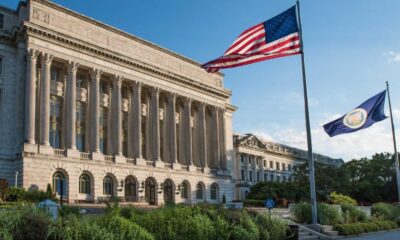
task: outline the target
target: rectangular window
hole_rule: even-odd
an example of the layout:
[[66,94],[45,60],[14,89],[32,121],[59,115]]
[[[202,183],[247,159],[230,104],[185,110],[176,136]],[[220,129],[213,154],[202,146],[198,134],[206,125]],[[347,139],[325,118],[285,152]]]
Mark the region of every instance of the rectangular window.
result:
[[259,171],[258,173],[257,171],[257,181],[260,181]]
[[270,161],[270,168],[273,169],[273,161]]
[[270,177],[270,179],[273,183],[274,179],[274,175],[271,174]]
[[250,171],[249,174],[249,181],[252,182],[253,181],[252,176],[252,171]]
[[288,171],[291,171],[291,164],[288,164]]
[[266,161],[264,159],[263,164],[263,166],[266,167]]
[[282,170],[285,171],[286,171],[286,164],[284,163],[282,163]]
[[245,162],[244,161],[244,156],[242,155],[240,155],[241,163]]
[[277,176],[277,182],[281,181],[280,180],[280,176]]
[[264,181],[267,181],[267,174],[265,172],[264,177]]
[[3,29],[4,27],[4,15],[2,14],[0,14],[0,29]]
[[241,170],[241,180],[245,180],[245,175],[244,177],[245,173],[244,175],[244,170]]
[[279,162],[276,162],[276,169],[279,170],[280,170],[280,166]]
[[3,68],[3,58],[4,57],[0,56],[0,76],[2,74]]

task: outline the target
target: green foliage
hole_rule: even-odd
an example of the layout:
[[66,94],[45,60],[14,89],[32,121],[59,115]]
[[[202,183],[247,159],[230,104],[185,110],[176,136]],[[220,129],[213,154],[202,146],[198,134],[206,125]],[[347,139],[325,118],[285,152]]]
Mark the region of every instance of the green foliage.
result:
[[[318,221],[320,224],[327,225],[333,225],[337,224],[341,221],[341,217],[337,209],[330,205],[326,204],[318,204],[317,207]],[[312,219],[311,204],[307,203],[298,203],[300,204],[296,204],[293,210],[294,212],[294,216],[297,222],[301,223],[305,223],[309,224],[312,223]]]
[[349,223],[364,222],[367,220],[367,216],[365,212],[359,209],[355,206],[348,204],[343,204],[341,206],[343,214],[343,222],[345,223]]
[[243,204],[244,206],[249,207],[264,207],[265,205],[264,200],[258,200],[250,199],[246,199]]
[[63,206],[59,208],[59,216],[62,217],[68,217],[72,215],[77,216],[79,216],[80,215],[79,210],[80,212],[80,208],[79,207],[63,205]]
[[20,201],[32,202],[36,203],[42,201],[46,199],[51,199],[55,201],[57,200],[51,190],[51,187],[46,190],[46,192],[41,190],[33,189],[31,189],[27,191],[23,188],[17,188],[13,187],[8,191],[6,200],[11,202]]
[[9,185],[7,179],[3,178],[0,178],[0,201],[5,201],[9,188]]
[[397,224],[391,221],[380,221],[379,220],[375,221],[360,223],[340,224],[339,224],[335,226],[335,229],[342,235],[355,235],[363,233],[370,232],[380,231],[393,229],[397,228]]
[[26,192],[24,188],[15,187],[11,187],[8,192],[6,200],[11,202],[22,201],[25,199]]
[[296,202],[303,201],[309,198],[308,191],[307,187],[300,186],[295,180],[290,182],[259,182],[250,188],[250,191],[247,198],[253,200],[260,200],[264,201],[265,199],[270,198],[274,199],[278,203],[278,199],[286,199],[290,202]]
[[334,190],[329,196],[329,201],[330,199],[331,203],[341,205],[345,204],[350,205],[357,205],[357,201],[349,196],[338,193],[337,194]]
[[267,214],[259,214],[255,216],[255,221],[256,221],[259,228],[260,234],[260,238],[258,239],[265,239],[276,240],[285,239],[286,233],[288,230],[288,225],[283,220],[274,217],[270,219],[269,215]]
[[154,240],[153,236],[144,229],[133,222],[126,219],[120,216],[112,216],[110,217],[103,218],[101,222],[100,220],[100,224],[104,229],[105,227],[108,231],[113,233],[114,237],[113,239],[119,239],[123,240],[124,239],[147,240]]
[[400,225],[400,207],[399,205],[395,206],[390,204],[384,203],[375,203],[377,204],[373,204],[371,208],[371,212],[372,216],[376,219],[383,220],[395,221],[396,223]]

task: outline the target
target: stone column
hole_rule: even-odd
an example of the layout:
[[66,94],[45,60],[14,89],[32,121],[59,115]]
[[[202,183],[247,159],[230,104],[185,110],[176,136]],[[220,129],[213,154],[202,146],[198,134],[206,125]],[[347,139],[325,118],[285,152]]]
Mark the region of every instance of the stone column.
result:
[[160,158],[160,136],[159,115],[159,97],[160,89],[154,86],[151,90],[151,100],[150,115],[149,113],[151,125],[150,127],[151,131],[150,130],[151,140],[151,150],[152,148],[151,154],[152,160],[155,161],[155,166],[159,166],[163,165]]
[[185,152],[185,156],[186,164],[190,167],[195,170],[195,167],[193,163],[192,146],[192,139],[191,118],[191,100],[190,98],[186,98],[184,102],[183,117],[183,121],[184,137],[184,141],[185,147],[184,145]]
[[199,118],[198,116],[199,122],[199,127],[198,125],[199,131],[199,156],[202,163],[202,166],[204,170],[208,169],[207,156],[207,148],[206,123],[206,104],[202,101],[199,105]]
[[91,148],[92,160],[104,160],[104,156],[100,153],[99,140],[100,142],[99,136],[99,132],[100,102],[100,80],[102,72],[101,70],[97,69],[93,69],[91,73],[91,96],[92,98],[90,102],[91,102],[91,116],[90,125],[92,129],[91,132]]
[[124,162],[124,158],[122,155],[122,104],[121,87],[123,79],[123,77],[119,76],[115,76],[113,80],[113,96],[114,102],[111,107],[114,108],[113,124],[112,125],[114,128],[114,148],[115,162],[118,163]]
[[79,64],[69,60],[67,68],[67,80],[66,82],[67,98],[64,98],[64,101],[68,101],[67,104],[67,109],[66,113],[67,121],[67,139],[66,143],[67,151],[67,157],[75,157],[79,158],[79,152],[76,147],[76,75]]
[[220,156],[220,166],[222,170],[227,170],[226,148],[225,133],[225,110],[224,108],[220,108],[218,109],[219,125],[218,123],[219,130]]
[[130,147],[132,147],[134,151],[134,157],[138,159],[142,160],[142,153],[141,122],[142,114],[141,95],[142,83],[140,82],[134,82],[131,87],[132,87],[131,108],[132,119],[132,123],[133,127],[132,126],[133,134],[132,132],[133,139],[132,143],[134,144]]
[[[38,50],[28,49],[26,58],[27,62],[26,75],[26,85],[25,92],[26,96],[25,101],[25,142],[28,144],[35,144],[35,123],[36,101],[36,66],[38,54]],[[36,151],[35,147],[31,148],[25,145],[24,150],[29,152]]]
[[174,93],[169,93],[168,98],[168,108],[166,116],[167,116],[167,122],[169,149],[169,161],[173,164],[172,168],[180,168],[180,165],[177,160],[177,151],[176,120],[176,94]]
[[41,56],[42,74],[40,98],[41,99],[40,108],[40,116],[41,114],[40,122],[41,120],[40,127],[40,144],[41,146],[39,151],[44,154],[53,154],[52,149],[50,146],[49,140],[50,104],[50,84],[51,78],[50,73],[51,63],[54,56],[47,53],[42,53]]
[[219,134],[220,136],[219,127],[219,123],[218,118],[219,120],[218,114],[219,116],[218,108],[216,107],[214,107],[212,111],[213,129],[214,136],[213,139],[213,146],[214,158],[215,160],[214,165],[216,169],[220,170],[221,165],[220,162],[220,139]]

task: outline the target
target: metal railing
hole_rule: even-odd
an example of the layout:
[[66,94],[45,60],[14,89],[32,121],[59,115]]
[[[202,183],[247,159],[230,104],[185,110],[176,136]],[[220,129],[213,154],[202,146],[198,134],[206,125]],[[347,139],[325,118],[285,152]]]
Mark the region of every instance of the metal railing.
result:
[[65,156],[65,150],[63,149],[54,149],[54,155],[59,156]]
[[80,158],[85,160],[89,160],[90,158],[90,154],[85,152],[80,152]]

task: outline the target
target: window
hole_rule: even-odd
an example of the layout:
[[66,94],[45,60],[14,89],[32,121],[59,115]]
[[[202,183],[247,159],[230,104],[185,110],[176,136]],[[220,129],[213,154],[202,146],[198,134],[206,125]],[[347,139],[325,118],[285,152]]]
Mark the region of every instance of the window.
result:
[[199,199],[203,199],[203,187],[201,183],[198,183],[196,189],[196,198]]
[[100,150],[104,155],[104,153],[108,153],[107,144],[107,140],[108,134],[107,136],[108,126],[108,109],[104,107],[100,107],[99,125],[100,127],[99,132],[100,130]]
[[216,185],[215,183],[211,185],[210,190],[210,199],[213,200],[217,200],[218,193],[218,189],[217,184]]
[[[122,115],[122,152],[124,156],[128,156],[128,121],[128,112],[124,112],[123,110]],[[161,144],[160,142],[160,146],[164,146]]]
[[278,174],[277,178],[277,182],[280,182],[280,176]]
[[0,29],[3,29],[4,27],[4,15],[2,14],[0,14]]
[[259,171],[258,173],[257,171],[257,181],[260,181]]
[[273,183],[274,179],[274,175],[271,174],[270,177],[270,179]]
[[79,193],[85,194],[89,194],[91,193],[90,188],[90,177],[86,174],[85,173],[81,175],[79,179]]
[[180,190],[181,194],[181,198],[183,199],[187,199],[188,197],[188,190],[187,183],[183,182],[181,185],[181,189]]
[[108,195],[113,196],[114,190],[113,192],[114,188],[113,180],[110,176],[106,176],[103,180],[103,193],[104,195]]
[[51,80],[54,81],[59,81],[61,82],[59,71],[57,68],[52,67],[50,72],[51,76]]
[[51,147],[58,149],[62,148],[61,144],[62,122],[62,98],[57,96],[51,96],[50,101],[50,122],[49,139]]
[[252,174],[253,176],[252,171],[249,171],[249,180],[250,182],[253,181],[252,176],[253,178]]
[[263,166],[266,167],[266,161],[264,159],[263,164]]
[[265,172],[264,177],[264,181],[267,181],[267,174]]
[[0,76],[2,74],[3,66],[3,57],[0,56]]
[[76,130],[76,142],[77,148],[80,152],[84,152],[85,150],[85,127],[86,107],[86,103],[79,101],[77,101],[76,106],[76,125],[77,129]]
[[258,167],[259,164],[259,159],[256,159],[256,163]]
[[241,170],[241,180],[245,180],[245,174],[244,170]]
[[286,171],[286,164],[284,163],[282,163],[282,170],[285,171]]
[[244,156],[242,155],[240,155],[241,163],[245,162],[244,161]]
[[273,161],[270,161],[270,168],[273,169]]
[[288,171],[291,171],[291,164],[288,164]]
[[279,162],[276,162],[276,169],[279,170],[280,170],[280,166]]
[[57,195],[61,196],[66,196],[66,183],[64,174],[61,172],[57,171],[53,176],[53,190]]

